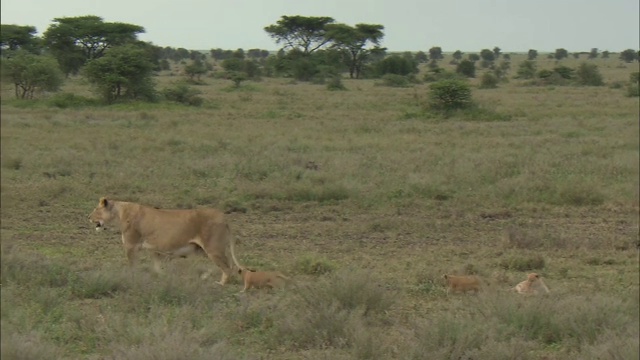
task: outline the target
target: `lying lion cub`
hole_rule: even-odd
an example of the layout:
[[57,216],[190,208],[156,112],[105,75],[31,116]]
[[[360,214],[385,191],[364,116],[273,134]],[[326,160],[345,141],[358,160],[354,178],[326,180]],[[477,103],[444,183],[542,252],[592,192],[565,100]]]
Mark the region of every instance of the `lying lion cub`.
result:
[[461,276],[449,275],[445,274],[443,277],[447,284],[447,294],[449,294],[449,291],[460,292],[466,293],[468,291],[474,291],[476,294],[480,289],[480,279],[476,276]]
[[512,289],[521,294],[536,295],[540,293],[549,293],[549,290],[542,279],[539,274],[535,273],[531,273],[527,275],[527,279],[516,285],[516,286]]
[[244,289],[240,292],[244,292],[252,287],[257,289],[262,288],[272,288],[284,286],[290,279],[279,272],[256,271],[252,269],[245,268],[241,268],[237,271],[243,279],[244,283]]

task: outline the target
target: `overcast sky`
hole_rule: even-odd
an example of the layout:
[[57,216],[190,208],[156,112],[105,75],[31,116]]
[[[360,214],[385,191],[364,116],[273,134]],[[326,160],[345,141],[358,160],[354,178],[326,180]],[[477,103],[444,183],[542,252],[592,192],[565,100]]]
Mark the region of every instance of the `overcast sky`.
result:
[[279,48],[265,32],[264,27],[276,23],[282,15],[330,16],[340,23],[351,25],[362,23],[383,25],[385,36],[381,45],[392,51],[425,51],[434,46],[439,46],[446,52],[461,50],[467,52],[498,46],[505,52],[519,52],[534,49],[543,52],[564,48],[571,52],[588,51],[593,48],[615,52],[630,48],[640,48],[640,0],[309,0],[51,0],[1,0],[1,24],[34,25],[40,34],[50,26],[54,18],[93,15],[101,16],[106,22],[122,22],[143,26],[146,31],[139,39],[161,46],[182,47],[192,50],[252,48],[275,50]]

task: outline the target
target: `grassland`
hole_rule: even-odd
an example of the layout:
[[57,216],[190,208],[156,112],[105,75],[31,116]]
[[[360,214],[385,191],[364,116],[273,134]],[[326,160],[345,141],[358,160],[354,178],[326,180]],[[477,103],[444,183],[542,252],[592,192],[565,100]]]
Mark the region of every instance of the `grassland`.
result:
[[[46,101],[24,102],[13,100],[11,84],[2,83],[1,127],[2,359],[626,359],[638,359],[639,345],[639,101],[615,84],[625,83],[638,64],[622,64],[614,59],[596,60],[607,87],[529,86],[514,78],[495,89],[472,91],[475,102],[497,116],[473,121],[459,114],[443,119],[426,111],[428,84],[403,88],[378,87],[375,80],[343,80],[348,91],[328,91],[325,86],[268,78],[233,89],[231,81],[209,78],[199,87],[206,101],[200,108],[169,104],[127,104],[60,109],[46,105]],[[225,210],[238,240],[237,253],[241,263],[264,270],[279,270],[295,278],[296,285],[286,290],[239,295],[239,282],[222,288],[198,276],[213,266],[203,256],[167,261],[163,277],[151,273],[149,257],[143,257],[137,273],[129,273],[116,232],[96,233],[86,217],[102,195],[167,208],[219,207]],[[445,295],[442,273],[478,274],[488,281],[480,295]],[[546,297],[521,298],[507,291],[532,271],[542,274],[552,293]],[[69,79],[63,91],[92,96],[82,78]],[[182,79],[165,73],[157,78],[159,89]],[[554,61],[538,60],[539,67],[553,68]],[[562,64],[577,66],[572,58]]]

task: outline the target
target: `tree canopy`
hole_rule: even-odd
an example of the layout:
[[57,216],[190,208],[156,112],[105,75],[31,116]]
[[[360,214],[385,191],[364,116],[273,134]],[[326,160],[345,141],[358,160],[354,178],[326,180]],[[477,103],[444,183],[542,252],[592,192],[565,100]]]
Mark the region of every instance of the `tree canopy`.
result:
[[639,59],[639,55],[637,51],[633,49],[626,49],[620,53],[620,60],[630,63],[634,61]]
[[152,99],[154,96],[153,91],[153,82],[151,78],[154,66],[145,50],[139,47],[132,45],[116,46],[106,52],[104,56],[97,59],[90,60],[84,68],[84,72],[89,82],[95,86],[99,93],[108,104],[123,98],[136,99]]
[[137,25],[116,22],[112,23],[106,22],[99,16],[87,15],[88,16],[55,18],[54,24],[50,26],[44,34],[44,38],[47,44],[52,48],[63,47],[74,45],[80,47],[87,60],[97,58],[103,55],[105,50],[112,46],[125,44],[133,41],[137,39],[137,34],[145,32],[144,28]]
[[35,35],[37,31],[35,26],[26,26],[2,24],[0,27],[0,48],[14,51],[19,49],[23,49],[32,52],[38,52],[40,40]]
[[275,40],[277,44],[284,44],[284,48],[296,49],[305,54],[311,53],[321,48],[331,40],[326,37],[326,26],[335,22],[334,18],[328,17],[283,16],[278,20],[276,24],[265,27],[264,30]]
[[13,56],[7,59],[3,60],[3,71],[11,80],[15,87],[15,94],[17,98],[28,99],[32,99],[36,90],[49,91],[57,91],[63,82],[63,77],[54,59],[48,56],[40,55],[36,55],[23,50],[18,50]]
[[[384,25],[362,24],[358,24],[354,27],[344,24],[330,24],[326,26],[326,38],[332,42],[334,47],[345,52],[345,63],[349,68],[350,78],[359,78],[361,71],[371,52],[384,50],[379,48],[380,42],[384,36]],[[367,44],[376,45],[371,49],[366,48]]]

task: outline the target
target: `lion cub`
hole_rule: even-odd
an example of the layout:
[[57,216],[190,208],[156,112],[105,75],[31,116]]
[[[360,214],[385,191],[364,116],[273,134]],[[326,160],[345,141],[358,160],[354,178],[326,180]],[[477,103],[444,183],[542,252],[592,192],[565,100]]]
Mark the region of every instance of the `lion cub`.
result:
[[476,294],[480,289],[480,285],[481,285],[479,277],[475,276],[458,276],[445,274],[443,277],[447,284],[447,296],[450,290],[454,292],[461,292],[465,293],[468,291],[474,291]]
[[291,279],[278,272],[256,271],[252,269],[244,268],[240,268],[238,271],[243,280],[244,284],[243,292],[251,288],[272,288],[284,286]]
[[540,293],[549,293],[549,290],[542,279],[539,274],[535,273],[531,273],[527,275],[527,279],[521,282],[514,287],[513,290],[521,294],[536,295]]

